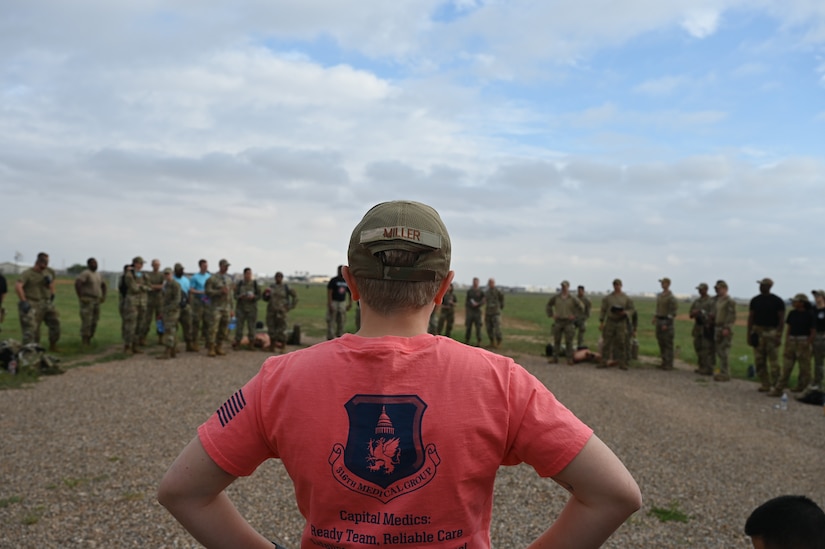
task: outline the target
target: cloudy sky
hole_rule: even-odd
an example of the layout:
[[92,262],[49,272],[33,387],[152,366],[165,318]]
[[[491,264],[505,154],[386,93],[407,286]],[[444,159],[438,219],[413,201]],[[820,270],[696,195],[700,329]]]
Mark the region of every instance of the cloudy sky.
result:
[[195,269],[197,260],[228,258],[236,269],[332,274],[343,261],[350,230],[372,204],[406,197],[436,206],[452,233],[457,282],[495,277],[500,285],[556,286],[563,278],[599,291],[621,276],[628,292],[656,291],[661,276],[671,276],[676,293],[690,293],[699,281],[728,280],[734,295],[749,296],[757,292],[756,279],[771,275],[781,296],[825,286],[825,254],[817,248],[825,229],[825,8],[822,0],[578,0],[574,3],[545,0],[362,0],[358,2],[249,0],[220,3],[144,0],[6,0],[0,14],[0,261],[12,260],[18,251],[29,265],[39,250],[49,251],[54,266],[67,267],[94,255],[107,270],[118,270],[136,254]]

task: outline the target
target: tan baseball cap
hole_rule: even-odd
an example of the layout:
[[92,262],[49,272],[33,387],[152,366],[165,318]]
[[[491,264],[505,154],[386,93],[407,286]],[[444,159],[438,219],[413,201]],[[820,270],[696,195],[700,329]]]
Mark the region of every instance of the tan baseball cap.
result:
[[219,266],[227,266],[227,267],[231,264],[225,259],[220,259],[219,262]]
[[[411,201],[393,201],[378,204],[369,210],[353,230],[348,249],[349,269],[353,276],[374,279],[418,281],[442,280],[450,271],[451,244],[448,232],[437,211],[428,205]],[[394,249],[421,253],[414,265],[409,267],[386,267],[377,253]]]
[[773,280],[767,277],[757,281],[758,284],[762,285],[773,286],[774,282],[772,281]]
[[714,287],[716,288],[721,287],[728,288],[728,287],[727,283],[723,280],[718,280],[715,285]]
[[806,294],[802,293],[797,293],[794,297],[792,301],[797,302],[805,302],[805,303],[809,302],[809,300]]
[[141,256],[137,256],[133,258],[132,263],[133,264],[139,263],[143,264],[145,263],[142,257]]
[[702,289],[706,290],[710,287],[706,283],[702,282],[695,288],[698,290],[702,290]]
[[174,271],[170,268],[168,267],[163,270],[163,274],[172,274],[173,272]]
[[663,277],[665,278],[659,279],[660,284],[661,283],[671,284],[671,279],[667,277]]
[[613,280],[612,284],[615,285],[622,285],[622,283],[621,279],[617,278]]

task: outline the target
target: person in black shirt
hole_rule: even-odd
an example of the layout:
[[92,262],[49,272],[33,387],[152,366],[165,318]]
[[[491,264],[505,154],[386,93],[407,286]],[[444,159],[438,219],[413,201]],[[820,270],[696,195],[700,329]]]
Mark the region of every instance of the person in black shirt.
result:
[[792,303],[792,308],[788,313],[786,321],[785,344],[783,356],[784,362],[781,376],[767,396],[781,396],[787,385],[795,363],[799,363],[799,372],[797,384],[791,391],[796,392],[801,392],[810,384],[810,368],[811,346],[815,329],[814,324],[814,318],[809,300],[805,294],[799,293],[794,296]]
[[327,311],[326,315],[327,335],[328,340],[341,336],[344,332],[346,324],[346,314],[350,309],[352,305],[352,300],[350,291],[345,280],[342,275],[342,266],[338,265],[337,275],[328,281],[327,290]]
[[812,347],[814,368],[812,389],[821,389],[823,385],[823,377],[825,361],[825,290],[812,290],[815,301],[815,307],[813,311],[815,330],[813,345]]
[[[6,279],[0,271],[0,323],[4,322],[5,316],[5,310],[3,307],[3,301],[6,294],[8,290]],[[0,328],[0,332],[3,330]]]
[[[781,342],[783,321],[785,314],[785,304],[782,299],[770,292],[773,282],[770,278],[765,278],[757,282],[761,292],[750,301],[747,331],[747,343],[754,348],[754,359],[756,371],[761,383],[758,391],[767,393],[780,377],[780,370],[778,356],[778,352]],[[770,362],[770,374],[768,370],[768,362]]]

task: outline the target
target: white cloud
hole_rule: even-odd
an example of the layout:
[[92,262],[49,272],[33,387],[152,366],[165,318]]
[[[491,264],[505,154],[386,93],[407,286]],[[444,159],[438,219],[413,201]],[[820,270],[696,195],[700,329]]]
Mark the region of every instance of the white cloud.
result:
[[715,33],[719,25],[720,15],[718,11],[707,9],[697,9],[686,14],[681,23],[683,27],[692,36],[700,39],[705,38]]
[[686,78],[682,76],[667,76],[644,81],[635,87],[634,91],[647,95],[656,96],[660,96],[672,94],[686,83]]

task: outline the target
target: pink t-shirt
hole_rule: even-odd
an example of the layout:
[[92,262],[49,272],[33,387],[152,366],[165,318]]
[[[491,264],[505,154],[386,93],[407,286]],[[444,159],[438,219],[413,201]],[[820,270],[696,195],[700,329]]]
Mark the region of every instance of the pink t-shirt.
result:
[[448,549],[489,547],[494,477],[499,466],[527,462],[543,477],[558,474],[580,451],[592,433],[533,376],[510,359],[439,336],[365,338],[351,334],[295,352],[267,359],[259,373],[234,395],[199,428],[199,438],[206,451],[223,470],[235,476],[249,476],[266,458],[281,458],[292,479],[300,512],[307,520],[301,547],[362,547],[372,545]]

